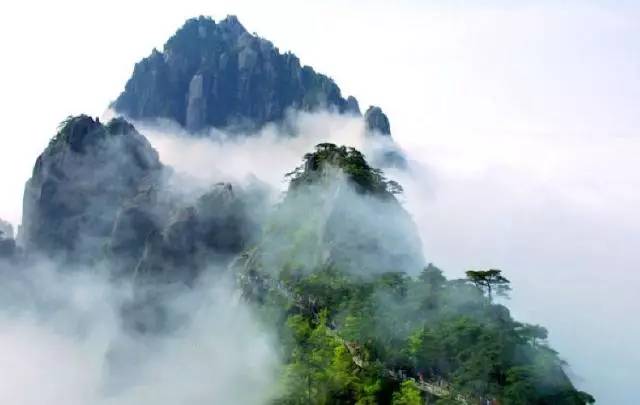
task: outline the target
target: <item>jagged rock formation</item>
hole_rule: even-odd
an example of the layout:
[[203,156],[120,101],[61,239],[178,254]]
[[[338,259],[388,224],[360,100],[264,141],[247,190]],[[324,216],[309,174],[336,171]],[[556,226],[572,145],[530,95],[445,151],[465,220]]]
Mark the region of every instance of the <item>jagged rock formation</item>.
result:
[[0,220],[0,238],[7,239],[12,239],[14,238],[14,234],[13,227],[10,223],[1,219]]
[[28,252],[35,252],[78,264],[85,264],[105,259],[111,270],[118,275],[135,273],[148,280],[155,277],[190,282],[206,264],[206,259],[227,257],[241,251],[249,239],[254,226],[251,215],[245,211],[244,198],[250,196],[241,190],[235,193],[230,184],[215,186],[192,204],[177,197],[167,186],[173,170],[161,164],[157,153],[143,136],[139,134],[131,124],[122,119],[116,119],[104,125],[89,116],[71,117],[62,124],[58,133],[37,160],[32,176],[25,186],[22,236],[22,242]]
[[[293,53],[282,53],[270,42],[246,30],[234,15],[217,23],[211,18],[201,16],[189,20],[167,41],[162,52],[154,49],[151,55],[136,64],[132,77],[128,81],[124,90],[112,105],[115,111],[133,119],[147,119],[166,118],[174,120],[191,133],[197,133],[209,127],[224,129],[232,133],[243,131],[249,133],[270,122],[282,122],[288,109],[307,111],[326,109],[339,113],[361,115],[359,103],[354,96],[343,97],[340,89],[332,79],[307,66],[303,66]],[[379,107],[371,106],[364,116],[367,131],[373,139],[381,134],[383,138],[372,157],[376,164],[386,167],[393,166],[404,168],[406,164],[403,154],[392,140],[388,118]]]
[[370,106],[367,110],[364,116],[365,121],[367,129],[372,132],[377,131],[380,135],[390,136],[391,134],[390,124],[388,118],[381,109],[380,107],[374,106]]
[[31,177],[26,184],[23,205],[23,215],[21,239],[26,249],[48,255],[80,262],[91,260],[97,256],[110,236],[117,212],[123,201],[136,194],[143,183],[153,183],[163,174],[163,166],[159,163],[158,155],[145,138],[138,133],[133,126],[121,119],[115,119],[105,125],[90,117],[82,115],[68,118],[61,126],[58,133],[37,160]]
[[[192,285],[200,274],[206,269],[217,271],[224,269],[229,260],[247,247],[258,227],[246,203],[251,200],[247,192],[234,190],[230,183],[220,183],[198,198],[193,205],[176,205],[157,223],[152,212],[142,208],[146,203],[133,209],[127,207],[119,217],[119,227],[131,228],[133,237],[120,240],[113,238],[112,245],[128,246],[127,255],[120,258],[120,271],[133,269],[137,289],[133,300],[123,307],[123,320],[130,329],[139,333],[160,332],[180,324],[180,319],[176,319],[175,309],[168,305],[173,295]],[[141,223],[145,234],[139,236],[132,224]],[[119,252],[115,251],[112,258],[117,260]]]
[[299,59],[291,53],[282,53],[270,42],[246,31],[235,16],[230,16],[218,23],[210,18],[201,17],[188,20],[165,45],[163,52],[154,50],[150,56],[136,64],[133,75],[127,83],[124,91],[113,104],[115,110],[134,119],[163,117],[173,119],[189,130],[195,132],[208,126],[245,129],[254,129],[266,123],[282,120],[287,109],[291,108],[309,111],[321,108],[330,108],[342,113],[359,114],[359,106],[354,96],[344,99],[338,86],[327,76],[317,73],[310,66],[301,66]]
[[0,259],[4,259],[11,258],[15,254],[16,248],[16,244],[14,238],[12,225],[4,220],[0,219]]
[[131,273],[136,267],[143,253],[147,239],[153,234],[162,230],[177,203],[166,188],[164,182],[150,182],[139,187],[136,194],[125,200],[119,208],[112,228],[107,247],[107,252],[113,271],[119,274]]
[[183,280],[193,280],[201,269],[209,265],[224,262],[244,249],[256,231],[257,227],[246,207],[244,195],[235,193],[230,183],[221,183],[197,199],[194,205],[180,208],[175,211],[161,228],[153,229],[144,241],[144,249],[136,268],[136,277],[147,279],[176,281],[175,269],[182,269],[179,277]]

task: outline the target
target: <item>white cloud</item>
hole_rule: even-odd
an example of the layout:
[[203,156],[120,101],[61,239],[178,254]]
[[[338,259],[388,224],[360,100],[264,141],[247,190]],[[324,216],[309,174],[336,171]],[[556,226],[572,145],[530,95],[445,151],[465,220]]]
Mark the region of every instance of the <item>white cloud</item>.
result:
[[139,335],[124,327],[120,318],[121,305],[129,295],[126,287],[112,284],[90,269],[75,273],[61,272],[51,263],[41,263],[35,268],[21,269],[22,275],[11,275],[11,267],[2,273],[3,289],[0,312],[0,402],[23,405],[148,404],[207,404],[214,403],[254,404],[266,402],[272,393],[279,363],[273,339],[254,319],[250,311],[234,294],[230,283],[224,278],[204,280],[196,289],[175,295],[168,309],[188,316],[188,322],[174,325],[167,335]]

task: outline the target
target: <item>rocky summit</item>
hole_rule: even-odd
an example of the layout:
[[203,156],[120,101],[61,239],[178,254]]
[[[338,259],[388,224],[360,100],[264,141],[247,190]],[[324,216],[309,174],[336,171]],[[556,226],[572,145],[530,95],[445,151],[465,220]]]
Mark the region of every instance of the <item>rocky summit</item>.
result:
[[[111,106],[116,112],[134,120],[170,119],[178,123],[188,132],[194,134],[202,133],[211,128],[223,129],[230,133],[251,133],[268,123],[278,123],[284,119],[288,110],[312,112],[322,110],[361,116],[358,100],[352,96],[345,97],[336,83],[329,77],[303,64],[292,52],[283,53],[269,41],[247,31],[234,15],[217,22],[208,17],[201,16],[187,21],[166,43],[162,52],[154,49],[149,56],[138,62],[123,91]],[[403,154],[391,139],[390,121],[380,107],[370,106],[364,116],[366,132],[373,137],[381,135],[385,138],[381,150],[372,157],[375,162],[383,166],[405,167],[406,163]]]
[[[316,146],[316,150],[305,155],[303,164],[289,174],[290,184],[286,196],[273,215],[266,234],[257,253],[265,269],[293,268],[297,271],[308,272],[315,268],[329,264],[339,267],[349,274],[365,277],[395,271],[400,268],[421,268],[425,264],[419,234],[412,219],[395,197],[403,190],[398,183],[386,179],[379,170],[370,166],[360,151],[349,147],[324,143]],[[260,262],[257,258],[251,264]]]
[[62,123],[57,134],[36,161],[31,177],[26,184],[23,205],[23,219],[20,238],[25,247],[51,256],[80,258],[95,256],[109,235],[118,210],[122,202],[136,193],[143,183],[152,182],[161,174],[163,168],[158,159],[158,155],[145,138],[137,132],[133,126],[121,119],[115,119],[105,125],[87,115],[68,118]]
[[366,126],[369,131],[375,131],[382,135],[390,136],[391,132],[390,123],[388,118],[381,109],[380,107],[375,106],[371,106],[366,112],[364,118],[365,118]]
[[[168,190],[172,169],[161,164],[157,153],[143,136],[123,118],[114,119],[105,125],[86,115],[69,118],[62,123],[57,134],[37,160],[32,175],[25,186],[23,217],[20,239],[27,251],[76,264],[87,264],[107,260],[114,274],[137,274],[142,277],[187,281],[192,280],[210,257],[220,258],[237,253],[243,249],[252,229],[251,216],[245,210],[243,198],[250,195],[242,190],[234,190],[230,184],[216,185],[190,201],[179,198]],[[7,251],[13,241],[9,228],[5,226],[2,231]]]
[[352,97],[344,98],[339,88],[331,78],[316,72],[310,66],[302,66],[298,58],[291,53],[282,53],[270,42],[248,32],[235,16],[230,16],[217,23],[212,18],[202,17],[189,20],[166,43],[162,52],[154,50],[150,56],[136,64],[133,75],[127,83],[124,91],[113,104],[116,111],[135,119],[163,117],[173,119],[190,131],[195,132],[209,126],[223,128],[254,129],[266,123],[282,120],[288,108],[309,111],[326,108],[342,113],[360,114],[357,100]]
[[[192,132],[197,132],[207,127],[247,130],[258,128],[266,123],[281,121],[288,109],[310,111],[326,109],[340,113],[361,115],[359,104],[354,96],[344,97],[336,83],[330,77],[316,72],[311,66],[303,66],[295,55],[289,52],[283,53],[269,41],[247,31],[234,15],[217,22],[209,17],[191,18],[166,42],[163,52],[154,49],[150,55],[138,63],[124,90],[112,105],[116,111],[134,119],[170,118]],[[371,107],[367,116],[367,127],[384,135],[391,135],[388,120],[379,107]]]

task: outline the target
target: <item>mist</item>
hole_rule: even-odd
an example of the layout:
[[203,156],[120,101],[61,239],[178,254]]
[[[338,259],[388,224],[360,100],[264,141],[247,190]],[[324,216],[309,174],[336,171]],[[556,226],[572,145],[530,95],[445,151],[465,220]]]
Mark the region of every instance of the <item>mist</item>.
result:
[[0,315],[0,402],[25,405],[48,404],[138,404],[143,403],[172,404],[209,404],[213,402],[248,404],[262,403],[269,398],[277,371],[278,359],[269,332],[256,322],[249,309],[233,294],[234,288],[230,279],[220,277],[203,280],[194,289],[177,293],[166,303],[171,313],[188,316],[188,321],[175,326],[170,333],[159,335],[140,335],[124,327],[121,318],[121,305],[133,294],[131,286],[112,283],[94,269],[79,269],[74,272],[62,271],[52,262],[40,261],[27,268],[4,267],[1,274],[3,287]]
[[[462,277],[468,269],[500,268],[512,282],[513,291],[507,304],[518,320],[545,325],[550,330],[550,343],[568,363],[567,370],[577,387],[593,392],[600,402],[632,403],[628,393],[634,381],[633,366],[640,358],[630,349],[640,338],[640,328],[635,325],[632,314],[640,309],[633,297],[640,281],[632,264],[639,238],[640,221],[635,211],[640,198],[636,191],[640,183],[634,159],[640,144],[636,138],[599,135],[506,132],[459,130],[454,126],[451,131],[437,133],[417,144],[402,144],[411,168],[406,171],[387,169],[384,174],[401,183],[406,191],[399,198],[418,226],[426,260],[442,268],[449,277]],[[278,136],[279,127],[268,126],[255,136],[230,137],[222,132],[215,141],[208,138],[188,138],[168,125],[138,126],[159,152],[161,159],[193,175],[208,180],[257,178],[279,191],[285,188],[284,174],[299,164],[301,156],[319,142],[352,145],[371,152],[377,146],[365,137],[360,118],[323,114],[298,113],[291,116],[287,126],[296,128],[297,137]],[[410,138],[400,133],[399,139]]]
[[423,169],[404,181],[407,207],[417,221],[429,260],[442,267],[449,276],[462,276],[465,269],[500,268],[512,282],[512,300],[507,303],[517,319],[546,326],[550,332],[550,343],[568,363],[568,371],[576,385],[591,392],[602,403],[631,404],[635,375],[634,368],[640,358],[634,342],[640,341],[640,328],[634,318],[640,307],[635,295],[640,282],[634,259],[639,243],[640,219],[637,214],[640,180],[635,156],[640,148],[640,139],[633,137],[613,137],[606,134],[559,134],[478,131],[437,133],[424,147],[414,145],[406,148],[414,158],[419,159]]
[[[134,122],[139,131],[146,136],[160,155],[162,162],[172,167],[179,173],[188,175],[196,185],[226,181],[244,184],[256,179],[279,191],[286,189],[287,183],[285,175],[300,164],[305,153],[311,152],[316,145],[323,142],[348,145],[366,151],[376,148],[378,144],[367,137],[362,117],[335,114],[325,111],[312,113],[299,111],[290,111],[284,123],[267,125],[255,133],[230,133],[223,130],[211,129],[208,134],[198,137],[188,133],[177,124],[170,121]],[[105,115],[105,119],[115,114],[109,110]]]
[[[631,385],[637,355],[628,349],[640,338],[640,329],[633,323],[635,284],[632,255],[639,241],[636,231],[640,225],[634,210],[640,198],[632,191],[640,186],[640,178],[633,170],[635,151],[640,146],[635,138],[575,137],[551,137],[538,134],[469,134],[462,132],[432,137],[428,146],[405,145],[409,170],[388,169],[384,174],[402,184],[406,192],[399,198],[418,226],[426,261],[440,266],[449,277],[462,277],[464,270],[493,267],[502,269],[514,288],[509,306],[518,320],[546,325],[550,331],[550,344],[568,361],[568,371],[578,387],[592,392],[601,400],[627,403],[625,391],[610,388]],[[179,293],[169,306],[189,315],[189,322],[168,335],[155,338],[132,337],[123,327],[117,310],[131,292],[108,282],[95,268],[68,274],[59,272],[54,263],[43,262],[18,275],[11,268],[4,271],[5,284],[10,286],[0,315],[6,374],[0,392],[27,405],[45,402],[126,404],[143,402],[174,403],[199,403],[226,398],[234,403],[259,403],[270,398],[278,364],[277,345],[238,297],[231,279],[206,277],[193,291]],[[365,134],[361,118],[322,113],[292,113],[284,126],[269,125],[256,134],[230,134],[218,130],[210,137],[189,137],[169,122],[135,123],[139,131],[148,138],[163,163],[173,166],[185,190],[221,181],[231,181],[242,186],[257,181],[272,191],[272,203],[279,201],[287,184],[284,175],[300,164],[302,156],[320,142],[351,145],[372,152],[379,145]],[[27,389],[52,376],[45,371],[58,369],[54,379],[40,390]],[[115,349],[129,361],[111,362]],[[241,389],[250,381],[255,390]],[[615,373],[601,364],[614,364]]]
[[[26,262],[0,261],[0,281],[4,285],[0,302],[0,342],[3,373],[0,377],[0,401],[24,404],[106,404],[123,405],[144,403],[175,404],[225,403],[244,404],[266,403],[275,393],[280,362],[277,343],[268,325],[259,322],[249,305],[241,298],[233,275],[226,270],[226,261],[212,261],[191,288],[179,284],[139,286],[126,279],[113,279],[110,260],[76,266],[31,254]],[[329,141],[354,145],[367,150],[378,145],[366,136],[362,119],[322,112],[312,114],[292,112],[284,125],[269,125],[256,134],[232,134],[216,131],[203,138],[192,138],[170,122],[136,123],[138,129],[159,152],[162,164],[170,166],[166,199],[192,202],[194,196],[216,183],[231,181],[235,187],[250,187],[257,184],[272,195],[271,204],[277,203],[286,187],[285,174],[300,164],[302,156],[318,143]],[[144,294],[161,298],[164,313],[160,332],[142,333],[130,324],[130,317],[145,316],[145,312],[129,315],[130,303],[144,301]],[[262,203],[246,199],[248,213],[262,208]],[[111,162],[103,170],[112,173],[119,163]],[[9,225],[2,223],[5,236],[13,236]],[[152,303],[148,310],[151,317],[155,309]]]

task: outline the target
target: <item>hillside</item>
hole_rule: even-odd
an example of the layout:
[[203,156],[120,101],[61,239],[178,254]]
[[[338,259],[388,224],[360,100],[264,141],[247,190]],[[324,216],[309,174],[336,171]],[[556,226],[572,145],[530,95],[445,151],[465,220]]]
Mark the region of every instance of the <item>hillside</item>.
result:
[[[509,283],[498,271],[470,272],[466,280],[447,280],[433,264],[421,265],[422,257],[410,219],[393,195],[402,191],[398,184],[386,180],[380,171],[370,167],[358,151],[323,143],[305,157],[303,165],[290,174],[289,190],[258,245],[244,254],[235,266],[244,294],[268,322],[278,325],[285,365],[278,404],[380,403],[421,404],[426,400],[440,404],[458,403],[543,404],[582,404],[594,401],[589,395],[576,390],[563,370],[563,362],[545,342],[548,333],[543,327],[516,322],[504,306],[497,302],[492,291],[507,292]],[[353,215],[364,208],[373,210],[367,215]],[[348,202],[337,196],[346,192],[351,193]],[[388,203],[387,211],[379,210]]]

